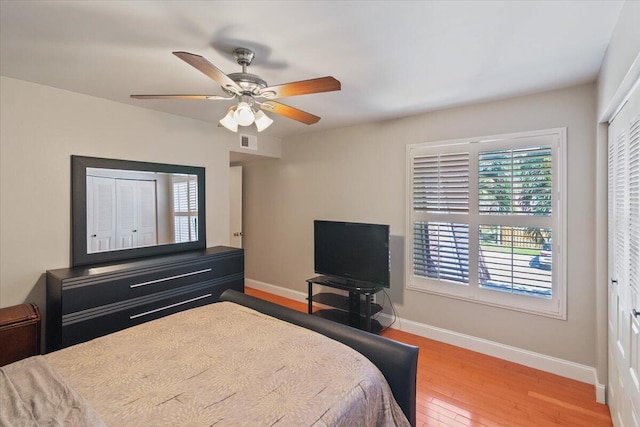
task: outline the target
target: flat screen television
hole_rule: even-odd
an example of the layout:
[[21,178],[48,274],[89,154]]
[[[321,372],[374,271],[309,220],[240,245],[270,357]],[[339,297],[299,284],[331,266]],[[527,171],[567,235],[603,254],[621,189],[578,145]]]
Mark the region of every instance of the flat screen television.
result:
[[390,288],[390,261],[389,242],[390,230],[389,225],[314,220],[314,269],[316,273],[328,276],[337,282],[347,285],[360,285],[364,284]]

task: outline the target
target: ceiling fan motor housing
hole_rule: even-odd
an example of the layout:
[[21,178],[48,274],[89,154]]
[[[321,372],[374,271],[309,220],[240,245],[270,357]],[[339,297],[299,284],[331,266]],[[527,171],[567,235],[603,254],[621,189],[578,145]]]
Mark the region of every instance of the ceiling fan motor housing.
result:
[[237,62],[239,65],[246,66],[250,65],[255,56],[254,52],[247,48],[243,48],[236,48],[233,52]]
[[234,81],[242,90],[241,95],[257,96],[261,95],[260,91],[267,87],[267,82],[256,75],[247,72],[247,67],[251,64],[256,54],[250,49],[241,47],[234,49],[233,53],[238,64],[242,66],[242,72],[228,74],[228,77]]
[[242,94],[251,95],[258,95],[260,90],[267,87],[267,82],[256,75],[244,72],[234,73],[228,74],[228,77],[234,81],[242,90]]

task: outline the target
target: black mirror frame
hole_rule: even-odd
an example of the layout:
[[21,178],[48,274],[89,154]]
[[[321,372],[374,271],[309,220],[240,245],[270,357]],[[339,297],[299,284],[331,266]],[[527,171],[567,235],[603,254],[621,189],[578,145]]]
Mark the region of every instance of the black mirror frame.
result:
[[[71,263],[73,267],[78,266],[133,259],[151,256],[197,250],[206,248],[205,175],[205,167],[200,167],[133,161],[77,156],[71,156]],[[197,175],[198,189],[198,232],[199,240],[192,242],[176,243],[104,252],[87,253],[87,205],[86,172],[87,168],[101,168],[187,174]]]

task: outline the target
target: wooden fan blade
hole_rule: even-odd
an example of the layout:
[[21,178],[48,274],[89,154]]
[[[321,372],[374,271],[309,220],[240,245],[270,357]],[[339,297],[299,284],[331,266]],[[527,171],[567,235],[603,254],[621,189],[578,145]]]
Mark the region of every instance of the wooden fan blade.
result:
[[267,87],[260,91],[261,96],[271,99],[294,96],[308,94],[341,90],[341,82],[330,76],[319,78],[296,82],[287,83],[279,85]]
[[185,52],[173,52],[173,54],[200,71],[215,81],[224,88],[230,88],[234,89],[238,92],[242,91],[240,87],[235,82],[219,69],[202,56]]
[[226,97],[219,95],[130,95],[131,98],[140,99],[177,99],[200,100],[229,100],[235,97]]
[[320,117],[314,115],[306,112],[284,104],[273,101],[268,101],[261,104],[260,107],[262,109],[269,112],[273,112],[303,123],[308,125],[316,123],[320,120]]

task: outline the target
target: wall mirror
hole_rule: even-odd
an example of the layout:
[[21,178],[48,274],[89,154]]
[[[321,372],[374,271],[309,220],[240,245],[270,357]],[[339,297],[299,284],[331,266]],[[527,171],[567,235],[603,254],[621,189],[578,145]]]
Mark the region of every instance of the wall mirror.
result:
[[72,265],[77,266],[206,248],[205,207],[205,170],[201,167],[185,166],[77,156],[72,157]]

